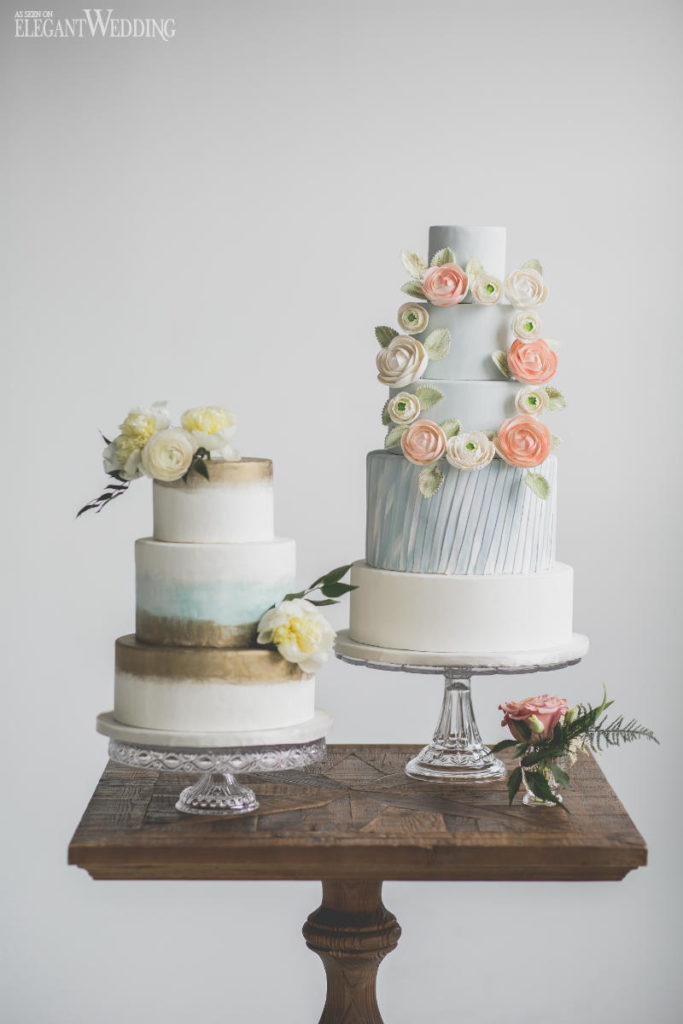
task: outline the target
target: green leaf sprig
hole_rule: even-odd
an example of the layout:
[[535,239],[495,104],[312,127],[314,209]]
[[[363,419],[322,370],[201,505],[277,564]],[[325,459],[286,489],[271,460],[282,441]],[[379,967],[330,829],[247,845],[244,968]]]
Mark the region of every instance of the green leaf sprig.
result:
[[[338,603],[338,599],[347,593],[357,589],[357,586],[341,582],[343,578],[351,569],[351,563],[332,570],[315,580],[309,587],[302,591],[285,595],[284,600],[307,599],[312,604],[318,606],[324,606]],[[307,596],[319,589],[323,598],[314,599]]]

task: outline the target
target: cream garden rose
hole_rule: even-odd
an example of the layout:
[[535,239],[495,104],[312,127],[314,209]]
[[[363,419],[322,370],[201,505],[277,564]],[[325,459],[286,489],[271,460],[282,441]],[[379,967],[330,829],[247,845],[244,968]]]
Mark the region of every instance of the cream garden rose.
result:
[[297,598],[287,601],[283,601],[275,607],[268,610],[261,619],[258,626],[257,642],[262,645],[273,644],[277,647],[279,654],[288,661],[299,665],[303,672],[314,674],[328,659],[333,646],[336,634],[328,622],[314,605],[304,599]]
[[537,314],[529,310],[519,310],[513,318],[512,325],[512,329],[516,338],[523,342],[528,342],[533,341],[539,338],[541,330],[541,319]]
[[454,467],[463,470],[477,470],[483,468],[491,462],[495,454],[495,447],[491,439],[484,433],[479,431],[462,432],[448,439],[446,446],[446,460]]
[[181,418],[181,424],[184,430],[192,434],[198,447],[202,447],[223,459],[232,461],[239,460],[240,456],[230,443],[237,429],[236,417],[225,408],[214,406],[192,408],[184,412]]
[[503,293],[503,285],[498,279],[482,272],[471,281],[471,295],[475,302],[486,305],[498,303],[502,297]]
[[392,422],[396,424],[408,424],[416,420],[420,413],[421,409],[421,405],[419,400],[414,394],[407,392],[401,392],[389,400],[387,407],[387,413]]
[[515,401],[516,408],[520,414],[526,414],[536,416],[540,415],[545,412],[550,408],[550,400],[545,388],[538,388],[530,386],[521,389],[517,394]]
[[405,303],[398,309],[397,319],[400,329],[406,334],[410,335],[420,333],[425,330],[429,322],[429,315],[426,309],[422,306],[416,303]]
[[142,450],[142,468],[145,474],[153,479],[165,482],[171,482],[181,479],[190,468],[194,454],[198,446],[193,436],[186,431],[178,428],[168,428],[153,435]]
[[399,335],[391,341],[389,345],[378,353],[376,361],[378,372],[378,380],[385,385],[392,387],[400,387],[412,383],[423,375],[429,362],[429,357],[421,342],[406,335]]
[[130,411],[125,420],[119,426],[120,434],[105,447],[103,454],[104,471],[109,474],[116,472],[125,480],[133,480],[143,474],[141,459],[142,450],[150,438],[157,432],[166,428],[171,424],[166,402],[157,402],[148,407],[137,407]]
[[526,308],[542,304],[546,300],[548,292],[547,286],[538,270],[531,267],[525,267],[511,273],[505,281],[505,293],[508,300],[515,307]]

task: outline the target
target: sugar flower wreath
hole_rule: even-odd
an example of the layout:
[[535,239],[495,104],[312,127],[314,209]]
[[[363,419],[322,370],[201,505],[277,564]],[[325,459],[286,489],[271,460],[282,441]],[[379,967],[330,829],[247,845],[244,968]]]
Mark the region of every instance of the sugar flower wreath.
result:
[[[382,424],[389,428],[383,445],[388,449],[400,447],[405,458],[421,468],[417,485],[426,499],[437,493],[446,477],[438,464],[442,461],[462,471],[479,471],[498,456],[512,466],[525,469],[524,481],[540,499],[547,499],[551,488],[543,474],[534,471],[561,442],[538,417],[547,412],[564,408],[567,402],[559,390],[548,383],[557,372],[558,358],[552,344],[541,337],[542,325],[536,308],[547,300],[548,290],[540,261],[533,259],[508,275],[504,282],[487,273],[480,261],[472,258],[464,269],[459,266],[452,250],[446,247],[434,255],[429,266],[417,253],[405,251],[401,260],[411,279],[401,289],[409,296],[442,307],[463,302],[490,305],[506,300],[514,309],[511,326],[514,339],[507,352],[495,351],[491,357],[501,376],[524,384],[515,397],[517,415],[504,421],[497,431],[463,431],[457,418],[438,422],[420,417],[445,397],[442,392],[431,384],[419,383],[412,392],[402,391],[387,400],[382,410]],[[449,330],[440,327],[427,333],[430,318],[428,309],[417,301],[401,304],[397,314],[398,330],[386,325],[374,328],[381,349],[376,358],[379,381],[395,390],[421,381],[430,362],[447,356],[452,342]],[[413,337],[423,333],[424,341]]]

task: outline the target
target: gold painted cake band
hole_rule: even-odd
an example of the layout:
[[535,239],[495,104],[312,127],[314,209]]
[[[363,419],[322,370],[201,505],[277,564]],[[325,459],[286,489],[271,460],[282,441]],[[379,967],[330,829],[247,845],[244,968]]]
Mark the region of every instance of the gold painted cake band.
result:
[[272,460],[260,458],[243,458],[237,461],[231,461],[216,459],[209,460],[206,464],[209,475],[208,481],[199,473],[190,473],[188,477],[180,481],[166,482],[154,480],[155,487],[194,490],[214,485],[235,487],[244,484],[250,484],[256,482],[268,482],[272,480],[273,474]]
[[249,648],[255,644],[257,633],[257,622],[234,625],[222,625],[210,620],[191,620],[157,616],[137,608],[136,617],[136,637],[140,642],[157,645],[189,647],[230,648]]
[[311,678],[297,666],[281,657],[277,651],[264,648],[240,649],[200,647],[158,646],[138,641],[133,634],[117,638],[115,648],[116,670],[136,676],[188,681],[211,679],[224,679],[232,683],[246,685],[267,682],[288,682]]

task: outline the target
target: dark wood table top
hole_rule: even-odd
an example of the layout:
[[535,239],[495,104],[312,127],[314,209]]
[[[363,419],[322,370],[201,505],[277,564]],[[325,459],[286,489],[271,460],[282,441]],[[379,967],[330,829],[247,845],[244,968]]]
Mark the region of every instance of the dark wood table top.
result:
[[323,762],[306,770],[239,777],[255,788],[261,806],[255,813],[236,818],[184,816],[174,809],[180,791],[193,777],[108,764],[69,847],[69,863],[83,867],[96,879],[535,880],[617,880],[647,861],[647,846],[593,758],[582,755],[572,771],[572,785],[565,798],[570,815],[557,808],[526,808],[519,797],[510,809],[504,782],[481,784],[447,784],[410,780],[402,768],[419,747],[403,745],[331,745]]

